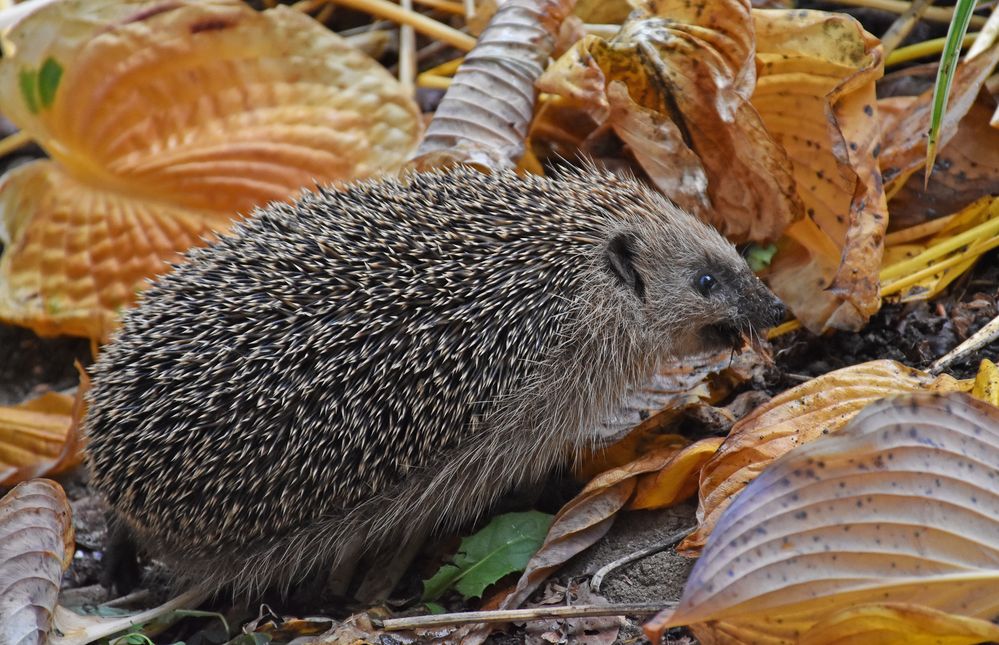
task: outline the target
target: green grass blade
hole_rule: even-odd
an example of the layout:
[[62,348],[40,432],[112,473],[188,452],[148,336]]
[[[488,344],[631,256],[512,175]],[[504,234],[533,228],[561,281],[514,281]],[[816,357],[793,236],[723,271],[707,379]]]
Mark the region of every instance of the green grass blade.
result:
[[960,55],[962,42],[967,31],[975,8],[976,0],[957,0],[953,18],[948,29],[947,40],[941,57],[934,89],[930,127],[928,138],[924,186],[928,184],[937,152],[937,144],[942,121],[944,116],[956,68]]

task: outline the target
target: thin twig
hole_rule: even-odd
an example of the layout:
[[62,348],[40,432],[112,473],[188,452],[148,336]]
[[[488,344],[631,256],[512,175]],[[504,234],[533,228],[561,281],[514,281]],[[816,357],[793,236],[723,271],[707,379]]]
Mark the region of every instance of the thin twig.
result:
[[388,631],[394,631],[406,629],[430,628],[480,623],[502,623],[514,621],[529,621],[562,618],[638,615],[649,615],[657,613],[665,607],[673,607],[677,603],[622,603],[624,604],[557,606],[525,609],[465,612],[398,618],[380,619],[372,619],[372,623],[378,628]]
[[996,317],[953,350],[934,362],[929,371],[936,375],[954,362],[978,350],[999,338],[999,317]]
[[[902,0],[835,0],[836,4],[876,9],[894,13],[901,14],[908,10],[912,3]],[[952,7],[929,7],[924,14],[924,19],[942,23],[949,24],[954,12]],[[980,28],[985,24],[986,18],[979,16],[973,16],[970,25]]]
[[[399,46],[398,73],[400,84],[409,91],[411,95],[415,92],[416,62],[416,38],[414,28],[409,25],[402,25],[399,34]],[[400,6],[407,11],[413,12],[413,0],[400,0]]]
[[693,532],[696,527],[692,526],[677,531],[670,535],[661,542],[639,550],[611,562],[602,567],[595,573],[590,582],[590,587],[594,592],[598,592],[605,576],[616,569],[635,561],[665,550],[670,548]]
[[932,5],[933,0],[915,0],[907,10],[897,18],[881,38],[881,42],[884,55],[888,55],[897,48],[921,19],[926,10]]
[[14,133],[0,140],[0,157],[3,157],[20,148],[32,142],[32,137],[26,132],[22,130]]

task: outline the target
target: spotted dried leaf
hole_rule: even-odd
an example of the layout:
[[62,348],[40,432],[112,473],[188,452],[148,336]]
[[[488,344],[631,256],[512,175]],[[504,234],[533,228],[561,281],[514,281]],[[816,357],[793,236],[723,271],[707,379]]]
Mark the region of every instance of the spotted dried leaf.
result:
[[74,552],[74,535],[70,507],[62,488],[55,482],[41,478],[19,484],[0,500],[0,643],[46,644],[52,623],[63,572],[68,567]]
[[877,163],[879,140],[875,82],[883,73],[883,58],[879,41],[864,30],[857,21],[845,14],[808,11],[755,10],[753,14],[757,38],[757,57],[760,73],[752,100],[767,128],[789,154],[798,191],[808,216],[789,227],[767,272],[769,283],[804,326],[814,331],[861,328],[880,305],[878,274],[888,216]]
[[[976,100],[957,126],[956,133],[940,147],[928,185],[924,184],[924,172],[914,171],[890,197],[891,220],[889,230],[900,230],[959,211],[982,196],[999,194],[999,130],[988,123],[994,108],[994,100],[986,92],[980,92]],[[886,109],[894,109],[903,116],[917,109],[921,97],[893,97],[879,100],[879,113],[886,131],[893,128],[883,121]],[[949,108],[944,118],[948,120],[951,116]],[[925,153],[918,157],[925,160]]]
[[[903,186],[912,174],[925,166],[927,137],[932,109],[933,91],[931,87],[914,101],[909,102],[900,117],[885,124],[880,162],[888,194],[893,196]],[[958,131],[959,125],[975,103],[984,83],[999,62],[999,42],[975,58],[959,62],[949,97],[947,110],[941,123],[938,139],[938,149],[943,150]]]
[[[794,643],[820,623],[849,608],[876,603],[899,603],[987,621],[999,613],[999,568],[999,497],[995,483],[999,475],[999,409],[961,393],[921,393],[883,399],[865,408],[845,429],[790,452],[755,479],[725,512],[692,573],[676,611],[659,619],[655,628],[689,624],[702,643]],[[909,623],[913,634],[928,621],[921,615]],[[871,613],[867,627],[874,632],[881,627]],[[818,642],[830,642],[825,634],[813,633]],[[893,618],[906,620],[905,614],[896,613]]]
[[234,218],[265,202],[289,199],[313,183],[367,177],[398,168],[416,146],[422,126],[416,103],[385,69],[307,16],[284,7],[258,12],[238,1],[84,0],[45,6],[20,23],[8,34],[0,64],[0,110],[47,149],[53,160],[37,161],[8,175],[0,187],[0,236],[7,249],[0,262],[0,317],[32,327],[42,334],[69,333],[106,339],[120,308],[129,305],[148,278],[161,273],[187,248],[228,227]]
[[736,423],[724,443],[700,471],[698,527],[677,549],[689,555],[696,555],[703,546],[720,518],[735,496],[770,466],[772,462],[794,448],[841,429],[865,406],[882,397],[920,391],[967,392],[973,384],[969,381],[958,381],[947,375],[936,377],[892,361],[880,360],[849,367],[820,376],[778,395]]
[[776,238],[802,211],[785,153],[770,136],[749,100],[754,87],[756,70],[749,3],[741,0],[700,0],[696,2],[661,0],[641,3],[617,35],[608,41],[591,35],[577,43],[539,79],[539,87],[589,111],[596,125],[609,127],[619,136],[656,186],[683,207],[709,221],[735,240]]
[[902,603],[878,603],[846,608],[817,623],[801,636],[800,645],[841,645],[845,643],[875,643],[879,645],[973,645],[999,638],[999,626],[985,620],[943,612],[922,606]]

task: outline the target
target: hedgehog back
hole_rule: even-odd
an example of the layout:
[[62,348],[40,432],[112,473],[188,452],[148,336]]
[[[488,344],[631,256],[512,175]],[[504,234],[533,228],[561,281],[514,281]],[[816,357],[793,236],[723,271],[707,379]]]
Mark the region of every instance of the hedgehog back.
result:
[[[341,192],[318,190],[294,205],[271,205],[210,247],[191,252],[187,261],[150,288],[138,307],[125,315],[121,331],[96,363],[86,424],[94,484],[133,528],[167,549],[208,552],[263,542],[361,502],[433,462],[434,458],[460,442],[474,420],[486,417],[499,398],[517,392],[571,334],[581,291],[598,262],[601,242],[616,223],[601,194],[581,176],[557,182],[460,170],[354,185]],[[632,199],[623,188],[618,201]]]

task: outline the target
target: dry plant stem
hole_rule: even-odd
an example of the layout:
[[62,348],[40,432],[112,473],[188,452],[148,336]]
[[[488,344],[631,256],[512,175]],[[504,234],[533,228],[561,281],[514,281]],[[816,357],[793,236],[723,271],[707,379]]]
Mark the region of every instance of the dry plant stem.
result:
[[971,59],[987,50],[993,43],[999,33],[999,5],[992,12],[981,31],[978,37],[969,49],[966,55],[967,60]]
[[414,11],[408,11],[401,7],[386,0],[336,0],[336,4],[344,6],[404,25],[408,25],[420,32],[430,37],[447,43],[461,50],[470,51],[475,45],[476,39],[462,32]]
[[801,323],[796,318],[783,323],[771,329],[767,334],[767,339],[771,340],[778,337],[797,330],[802,327]]
[[995,217],[948,239],[942,241],[928,248],[919,254],[883,269],[880,275],[881,282],[886,282],[906,275],[913,271],[922,270],[926,264],[961,247],[977,243],[981,240],[990,238],[999,233],[999,217]]
[[613,561],[602,567],[595,573],[590,582],[590,587],[594,592],[598,592],[606,575],[620,567],[662,551],[667,550],[686,537],[697,528],[693,526],[680,530],[670,535],[660,543],[639,550]]
[[963,252],[891,282],[883,284],[881,290],[882,297],[893,295],[902,291],[924,279],[934,275],[961,263],[978,257],[999,246],[999,236],[975,245]]
[[0,158],[16,150],[29,144],[32,140],[31,136],[27,133],[23,131],[18,131],[0,140]]
[[415,157],[415,165],[439,155],[493,169],[512,167],[523,154],[525,137],[533,115],[536,96],[534,83],[543,71],[554,46],[562,20],[573,8],[576,0],[509,0],[500,7],[479,39],[477,46],[465,58],[440,104]]
[[542,607],[527,609],[464,612],[378,620],[372,618],[372,623],[377,627],[386,631],[396,631],[406,629],[421,629],[480,623],[502,623],[514,621],[528,621],[561,618],[638,615],[651,615],[665,608],[673,607],[676,603],[627,603],[606,605],[581,605],[562,607]]
[[885,246],[888,247],[906,243],[926,237],[936,233],[946,227],[953,219],[956,215],[952,214],[915,225],[889,234],[885,236]]
[[[885,66],[892,66],[930,56],[937,56],[942,52],[947,38],[932,39],[897,49],[885,58]],[[962,47],[966,47],[974,43],[978,37],[978,33],[967,33],[962,42]]]
[[432,75],[424,73],[419,75],[417,82],[418,87],[430,89],[448,89],[452,83],[452,79],[448,77]]
[[[400,27],[399,38],[399,53],[398,66],[400,83],[409,90],[411,94],[415,92],[416,60],[416,41],[415,32],[412,26],[404,25]],[[401,7],[408,11],[412,11],[412,0],[400,0]]]
[[922,17],[924,13],[932,4],[933,0],[915,0],[909,8],[897,18],[881,38],[882,48],[886,56],[896,49],[907,36]]
[[466,21],[472,18],[476,12],[475,0],[463,0],[464,10]]
[[[908,10],[912,3],[902,0],[837,0],[837,4],[875,9],[901,14]],[[924,19],[942,23],[949,24],[953,15],[953,9],[948,7],[929,7],[924,13]],[[973,16],[970,25],[981,28],[985,23],[985,18],[978,16]]]
[[999,317],[995,317],[981,329],[963,342],[959,346],[936,361],[931,367],[931,373],[938,374],[952,363],[978,350],[999,338]]
[[464,6],[460,3],[447,0],[415,0],[418,4],[450,14],[464,16],[465,12]]

